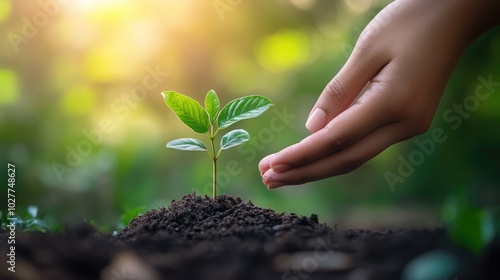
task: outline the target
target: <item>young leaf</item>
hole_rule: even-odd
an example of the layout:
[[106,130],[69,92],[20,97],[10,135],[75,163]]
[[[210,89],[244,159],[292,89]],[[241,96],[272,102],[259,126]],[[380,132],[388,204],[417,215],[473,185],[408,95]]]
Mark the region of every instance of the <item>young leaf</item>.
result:
[[166,147],[180,150],[189,151],[205,151],[207,150],[205,145],[200,140],[192,138],[181,138],[179,139],[173,140],[167,143]]
[[123,228],[129,224],[131,220],[146,212],[147,208],[144,206],[140,206],[140,207],[128,209],[121,215],[118,225],[119,228]]
[[229,102],[220,112],[218,118],[218,125],[220,129],[226,128],[232,124],[244,119],[253,118],[258,116],[267,110],[267,109],[274,104],[268,99],[261,96],[253,95],[236,99]]
[[207,94],[205,100],[205,108],[209,116],[210,124],[213,124],[216,118],[217,114],[219,110],[220,104],[218,97],[215,91],[214,90],[210,90]]
[[479,253],[484,250],[490,241],[494,238],[495,232],[493,222],[491,218],[491,213],[488,213],[485,209],[477,208],[470,203],[465,195],[459,195],[451,198],[445,207],[443,212],[443,216],[447,231],[453,241],[467,248],[475,253]]
[[203,108],[197,101],[189,97],[173,91],[166,91],[162,92],[165,102],[170,109],[177,115],[180,120],[194,131],[198,133],[206,133],[209,128],[209,120],[207,112]]
[[222,137],[220,145],[220,149],[223,150],[227,149],[243,144],[243,143],[248,141],[250,137],[248,133],[245,130],[241,129],[237,129],[229,132]]
[[27,207],[27,211],[31,217],[32,218],[37,218],[38,211],[38,207],[34,205],[31,205]]

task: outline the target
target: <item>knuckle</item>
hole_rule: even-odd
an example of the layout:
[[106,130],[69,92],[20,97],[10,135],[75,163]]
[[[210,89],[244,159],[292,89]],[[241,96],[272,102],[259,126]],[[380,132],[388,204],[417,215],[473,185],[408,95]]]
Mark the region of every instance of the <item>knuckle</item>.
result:
[[378,37],[380,33],[380,29],[375,25],[370,25],[365,28],[361,33],[357,42],[356,45],[355,49],[359,52],[363,53],[368,51],[373,50],[374,47]]
[[326,133],[327,133],[326,138],[328,152],[331,153],[336,152],[345,148],[352,144],[352,138],[348,136],[341,136],[343,135],[338,136],[334,136],[331,132],[331,129],[328,125],[325,129]]
[[374,42],[379,41],[386,38],[387,32],[387,28],[393,21],[395,15],[399,14],[398,9],[395,9],[394,5],[388,5],[373,18],[361,33],[359,38],[363,40],[369,40]]
[[339,77],[335,77],[327,84],[326,91],[326,95],[331,103],[335,105],[336,106],[344,106],[349,104],[346,104],[347,94],[344,87],[343,83]]
[[387,37],[387,33],[385,29],[386,23],[385,16],[380,14],[372,19],[368,25],[362,31],[359,36],[356,45],[354,49],[363,52],[371,52],[375,50],[379,46],[381,42],[385,41]]

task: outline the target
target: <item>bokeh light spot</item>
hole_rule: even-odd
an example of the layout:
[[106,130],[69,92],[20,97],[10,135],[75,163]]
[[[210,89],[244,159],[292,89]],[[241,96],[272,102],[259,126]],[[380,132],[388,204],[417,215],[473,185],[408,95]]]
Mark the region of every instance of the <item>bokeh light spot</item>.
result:
[[128,49],[122,46],[115,45],[111,44],[97,47],[91,50],[85,59],[85,76],[91,80],[97,82],[114,82],[128,77],[134,73],[133,62],[131,58],[131,54]]
[[299,31],[282,31],[282,32],[272,35],[264,39],[257,49],[256,54],[258,60],[261,65],[268,70],[274,72],[283,72],[299,66],[307,61],[309,54],[309,49],[310,49],[308,37],[303,33]]
[[61,105],[62,109],[66,114],[71,115],[79,115],[88,113],[94,108],[96,101],[96,93],[93,89],[86,87],[78,87],[80,88],[75,88],[66,93],[64,97],[61,101]]
[[372,0],[345,0],[345,2],[348,8],[353,12],[357,14],[361,14],[365,12],[370,8],[372,4]]
[[11,104],[16,102],[18,95],[18,81],[16,73],[14,71],[7,69],[0,69],[0,105],[5,104]]
[[12,8],[10,0],[0,0],[0,23],[1,23],[6,20],[9,16]]
[[300,9],[307,10],[312,9],[314,5],[316,2],[316,0],[290,0],[291,3],[296,7]]

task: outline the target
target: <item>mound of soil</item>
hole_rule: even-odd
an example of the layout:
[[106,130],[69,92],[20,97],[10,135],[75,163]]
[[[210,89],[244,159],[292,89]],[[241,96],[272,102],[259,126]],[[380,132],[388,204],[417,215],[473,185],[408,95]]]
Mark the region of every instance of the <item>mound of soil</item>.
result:
[[284,234],[304,238],[309,238],[323,235],[332,231],[325,225],[319,224],[317,215],[313,214],[310,218],[300,217],[293,213],[289,214],[277,213],[273,210],[256,207],[250,202],[243,202],[241,198],[224,195],[218,196],[215,201],[207,196],[197,196],[193,193],[185,196],[179,201],[174,200],[168,208],[163,207],[157,210],[151,210],[147,214],[134,219],[117,235],[118,239],[127,242],[140,240],[161,239],[171,239],[175,242],[191,244],[202,241],[221,242],[236,241],[257,239],[262,241],[271,239]]
[[136,218],[115,236],[100,234],[90,225],[83,225],[60,234],[46,234],[19,232],[16,241],[16,272],[12,273],[5,267],[9,246],[6,242],[7,232],[0,233],[1,264],[0,279],[78,280],[97,279],[107,280],[218,279],[286,279],[290,280],[319,279],[401,279],[402,272],[412,259],[427,252],[447,252],[456,257],[460,266],[454,273],[456,279],[500,279],[497,263],[500,251],[499,242],[493,243],[482,256],[472,256],[448,243],[444,230],[407,230],[382,232],[362,230],[334,230],[318,222],[317,216],[305,217],[292,214],[285,214],[257,207],[238,198],[222,195],[215,200],[190,194],[177,201],[173,201],[169,207],[152,210]]

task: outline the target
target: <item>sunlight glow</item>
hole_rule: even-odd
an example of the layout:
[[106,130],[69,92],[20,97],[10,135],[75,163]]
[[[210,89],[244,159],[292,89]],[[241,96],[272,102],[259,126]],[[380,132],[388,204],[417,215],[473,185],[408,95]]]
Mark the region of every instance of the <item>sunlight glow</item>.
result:
[[17,76],[15,72],[9,69],[0,69],[0,104],[10,104],[14,103],[17,99],[18,95],[18,80]]
[[256,52],[257,59],[262,66],[268,70],[274,72],[281,72],[289,70],[302,64],[308,60],[310,48],[308,37],[303,32],[290,30],[288,31],[284,31],[268,37],[263,40]]
[[361,14],[365,12],[370,8],[372,4],[372,0],[345,0],[345,2],[348,8],[353,12],[357,14]]
[[92,10],[105,8],[118,7],[121,5],[123,1],[115,0],[73,0],[71,5],[74,5],[75,9],[84,10]]
[[316,0],[290,0],[291,3],[296,7],[303,10],[307,10],[312,9],[316,2]]
[[11,12],[12,8],[10,0],[0,0],[0,23],[7,19]]
[[60,105],[65,113],[69,115],[79,115],[88,114],[94,107],[96,103],[96,91],[88,87],[81,87],[79,88],[75,88],[66,93],[61,101]]

